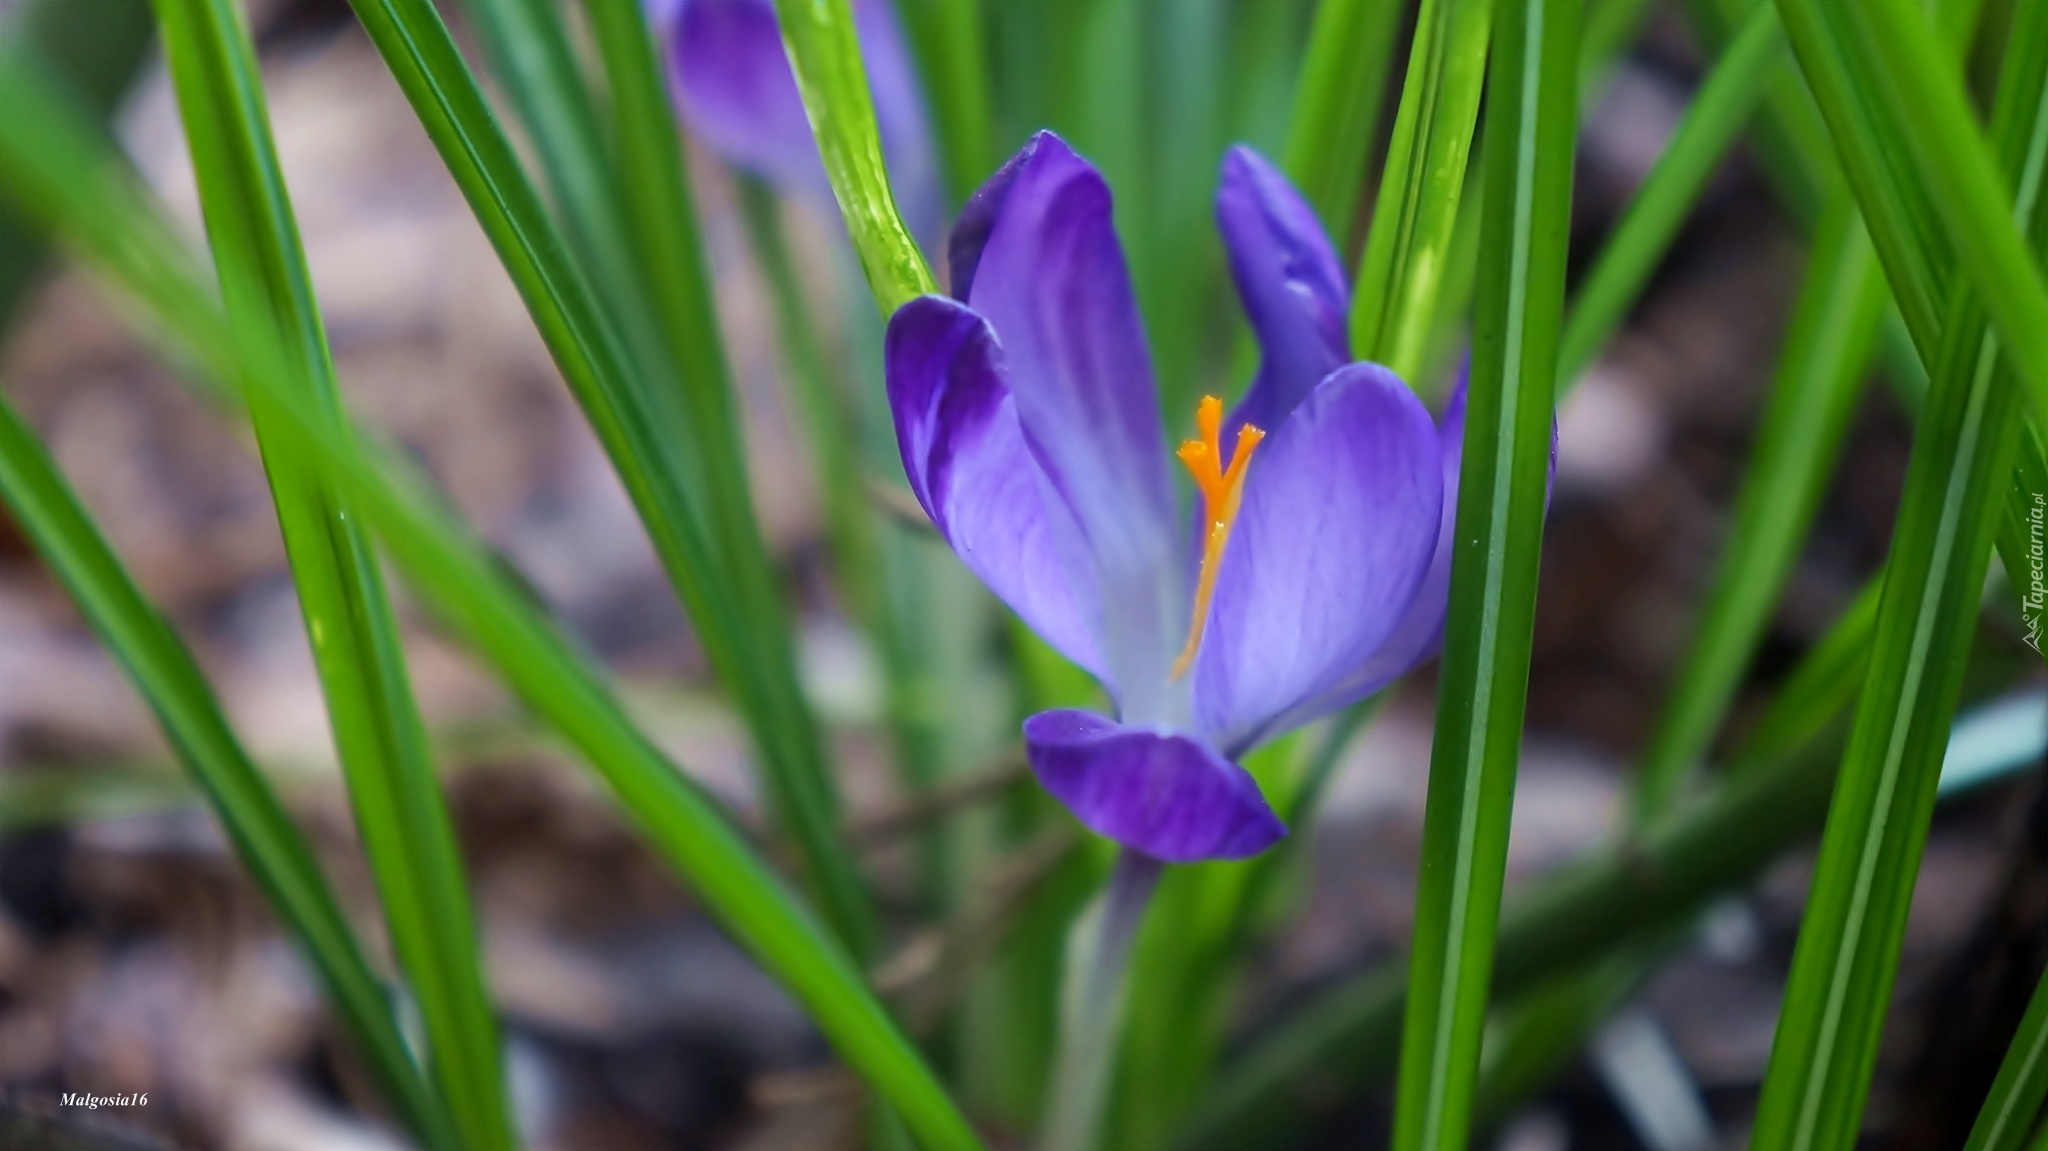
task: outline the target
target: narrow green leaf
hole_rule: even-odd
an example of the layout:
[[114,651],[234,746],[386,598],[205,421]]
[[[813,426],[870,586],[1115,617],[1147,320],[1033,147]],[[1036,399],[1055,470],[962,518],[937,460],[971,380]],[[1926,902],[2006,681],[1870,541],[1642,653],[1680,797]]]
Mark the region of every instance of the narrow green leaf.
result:
[[1557,359],[1566,266],[1576,117],[1577,7],[1575,0],[1505,0],[1492,54],[1480,278],[1448,614],[1445,627],[1393,1142],[1402,1151],[1462,1148],[1466,1143],[1493,960],[1532,639],[1538,565],[1550,465]]
[[[624,218],[634,239],[635,302],[664,340],[658,366],[674,365],[674,386],[681,399],[681,421],[669,429],[672,440],[687,441],[706,499],[712,534],[727,566],[729,586],[747,616],[725,624],[762,680],[760,708],[772,709],[753,727],[785,782],[785,810],[805,813],[791,820],[804,840],[832,915],[857,955],[865,957],[874,944],[863,886],[851,862],[816,819],[836,807],[818,724],[800,687],[775,574],[752,508],[742,429],[733,404],[735,389],[713,298],[710,268],[699,235],[678,126],[643,6],[638,0],[585,0],[611,94],[610,123],[617,147]],[[668,380],[655,380],[650,390],[668,392]],[[678,459],[676,470],[689,471],[689,461]]]
[[1368,159],[1379,122],[1393,49],[1404,4],[1399,0],[1321,0],[1313,23],[1284,156],[1284,167],[1321,219],[1341,254],[1349,252]]
[[[755,177],[739,176],[739,196],[742,219],[751,251],[769,289],[786,389],[807,446],[823,512],[834,577],[848,615],[865,631],[878,654],[884,689],[884,710],[902,785],[913,792],[930,787],[939,780],[945,716],[954,710],[943,672],[923,659],[916,629],[905,621],[931,617],[934,631],[959,627],[959,617],[937,614],[910,549],[892,545],[869,497],[871,474],[862,466],[860,436],[848,432],[863,425],[854,408],[853,385],[833,369],[805,295],[772,190]],[[953,870],[936,833],[920,837],[919,863],[922,900],[936,908]],[[899,610],[896,599],[907,594],[914,602]]]
[[[444,620],[502,674],[509,686],[596,768],[653,847],[690,881],[716,916],[805,1007],[848,1063],[873,1083],[928,1148],[979,1149],[980,1141],[866,986],[860,970],[737,832],[710,798],[635,728],[599,673],[536,613],[529,597],[502,572],[490,551],[389,452],[343,433],[267,368],[290,360],[258,330],[230,333],[164,220],[36,78],[31,62],[0,56],[0,104],[16,113],[0,120],[0,178],[138,303],[207,375],[217,398],[232,399],[219,382],[242,379],[273,408],[283,440],[368,519],[411,584]],[[431,1146],[460,1145],[451,1139],[432,1139]]]
[[[1787,210],[1798,220],[1809,225],[1817,221],[1823,202],[1840,177],[1824,159],[1831,154],[1829,133],[1792,60],[1781,60],[1765,95],[1764,112],[1757,123],[1753,143],[1766,176]],[[1698,38],[1711,52],[1724,53],[1755,6],[1771,0],[1687,0],[1683,7]]]
[[1842,194],[1825,215],[1739,494],[1728,544],[1718,563],[1703,610],[1653,734],[1632,798],[1639,817],[1663,810],[1681,796],[1734,698],[1817,512],[1858,396],[1884,302],[1884,282],[1869,240],[1851,202]]
[[[630,361],[582,271],[573,263],[430,0],[350,0],[359,18],[439,151],[521,294],[546,344],[615,466],[723,684],[733,693],[763,759],[764,776],[779,820],[796,841],[810,886],[817,892],[832,924],[859,954],[867,952],[875,929],[860,877],[835,835],[836,797],[778,620],[763,604],[770,588],[739,577],[761,562],[744,554],[730,565],[726,556],[748,539],[745,502],[730,494],[703,501],[690,488],[694,470],[673,448],[681,431],[664,419],[670,408],[635,383]],[[692,222],[678,216],[655,239],[675,243]],[[649,155],[639,173],[658,179],[659,158]],[[699,502],[712,504],[722,517],[702,523]],[[691,387],[715,388],[717,382],[698,380]],[[689,269],[669,268],[666,274],[688,276]]]
[[1650,7],[1648,0],[1588,0],[1582,22],[1580,80],[1583,100],[1594,97],[1593,85],[1599,75],[1635,37]]
[[451,1121],[406,1049],[389,1002],[304,840],[265,779],[237,742],[195,661],[166,620],[148,603],[96,528],[36,437],[10,406],[0,401],[0,498],[148,703],[184,765],[199,784],[237,851],[288,932],[296,939],[343,1023],[405,1125],[430,1146],[455,1146]]
[[917,57],[929,109],[935,122],[949,194],[955,204],[964,202],[996,166],[993,136],[993,111],[982,0],[905,0],[897,7]]
[[575,255],[596,287],[619,286],[631,282],[632,242],[618,215],[619,197],[597,107],[577,59],[562,5],[556,0],[461,0],[460,9],[477,33],[488,65],[530,142]]
[[[1820,826],[1836,759],[1825,743],[1802,749],[1789,761],[1732,773],[1694,803],[1660,821],[1641,835],[1543,878],[1509,901],[1501,918],[1492,991],[1508,999],[1590,959],[1684,923],[1707,897],[1747,882],[1769,862]],[[1408,957],[1395,957],[1339,984],[1296,1010],[1229,1066],[1183,1128],[1176,1145],[1185,1150],[1268,1145],[1299,1129],[1310,1109],[1354,1094],[1390,1070],[1402,1048]],[[1785,696],[1778,702],[1810,715],[1809,700]],[[1836,684],[1813,683],[1824,699],[1835,694]],[[1860,678],[1861,666],[1851,666],[1849,691]]]
[[[112,114],[145,64],[154,26],[147,0],[26,0],[10,17],[6,35],[28,45],[47,62],[52,72],[72,87],[82,104],[103,120]],[[45,245],[41,236],[11,212],[0,212],[0,331],[4,331],[44,272]]]
[[[2048,414],[2048,296],[2021,232],[2009,213],[1997,166],[1973,117],[1956,68],[1936,52],[1922,14],[1913,6],[1887,0],[1836,14],[1849,19],[1878,58],[1851,76],[1880,120],[1872,128],[1891,151],[1904,154],[1954,252],[1958,267],[1974,282],[2021,379],[2034,399],[2036,415]],[[1790,11],[1812,0],[1781,0],[1790,28]],[[1800,47],[1802,67],[1808,53]]]
[[900,216],[890,190],[864,65],[847,0],[776,0],[777,13],[790,58],[833,190],[878,306],[886,316],[913,297],[938,290],[931,272]]
[[1773,6],[1761,2],[1701,85],[1658,160],[1633,197],[1572,302],[1562,343],[1560,377],[1568,385],[1584,372],[1636,300],[1720,162],[1757,105],[1784,54],[1782,32]]
[[[1758,1112],[1753,1147],[1807,1151],[1851,1145],[1857,1137],[1896,969],[1906,914],[1924,845],[1993,538],[2019,440],[2021,396],[2000,361],[1975,293],[1960,284],[1946,304],[1940,345],[1897,519],[1870,663],[1830,811]],[[2035,20],[2012,41],[1995,117],[2001,155],[2018,186],[2014,211],[2037,237],[2048,238],[2048,199],[2037,195],[2048,159],[2048,116],[2042,116],[2042,63],[2048,62],[2048,20]],[[1862,113],[1872,123],[1912,116],[1902,107],[1884,111],[1865,88]],[[1825,32],[1838,54],[1856,52],[1837,24]],[[1925,19],[1915,10],[1907,14],[1927,39]],[[1976,125],[1966,114],[1962,130],[1976,138]]]
[[2043,1098],[2048,1096],[2048,977],[2040,981],[2002,1061],[1985,1102],[1969,1134],[1963,1151],[2019,1151],[2025,1144],[2027,1133],[2039,1114]]
[[[428,1040],[428,1065],[465,1146],[489,1150],[514,1146],[494,1018],[484,988],[471,912],[452,828],[407,676],[397,627],[369,541],[346,507],[275,440],[275,424],[265,404],[251,407],[345,778],[394,946],[418,1003]],[[272,329],[293,352],[289,378],[333,418],[340,416],[332,363],[270,134],[252,45],[232,0],[158,0],[159,21],[231,322]]]
[[1461,198],[1486,67],[1489,32],[1494,15],[1494,0],[1423,0],[1380,190],[1354,289],[1350,330],[1354,356],[1385,364],[1412,382],[1423,363]]

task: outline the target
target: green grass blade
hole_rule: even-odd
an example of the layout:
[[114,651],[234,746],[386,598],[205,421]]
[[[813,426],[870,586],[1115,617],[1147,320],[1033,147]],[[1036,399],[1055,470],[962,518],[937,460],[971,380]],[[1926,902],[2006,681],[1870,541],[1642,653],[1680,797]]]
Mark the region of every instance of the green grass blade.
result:
[[1880,140],[1867,103],[1856,98],[1855,72],[1836,38],[1803,0],[1778,5],[1809,86],[1826,119],[1834,152],[1858,195],[1859,203],[1873,234],[1906,238],[1885,253],[1893,294],[1909,329],[1926,352],[1928,335],[1939,329],[1944,254],[1929,247],[1927,231],[1921,223],[1928,211],[1918,185],[1900,177],[1893,152],[1888,152]]
[[1784,56],[1782,32],[1774,8],[1761,2],[1701,85],[1661,156],[1634,196],[1574,298],[1562,342],[1560,378],[1570,382],[1583,373],[1635,302],[1726,152],[1763,97],[1776,66]]
[[[399,1035],[385,996],[302,839],[235,738],[191,656],[170,627],[144,600],[34,439],[9,411],[0,417],[0,488],[19,521],[143,694],[286,927],[304,949],[337,1012],[403,1119],[430,1146],[454,1146],[454,1127]],[[115,169],[108,147],[33,57],[10,45],[0,49],[0,127],[6,161],[0,169],[21,207],[57,232],[76,222],[104,222],[119,230],[91,238],[92,255],[152,303],[150,310],[166,330],[182,334],[196,358],[232,363],[234,339],[202,277],[164,224],[141,206]]]
[[2020,1151],[2048,1093],[2048,977],[2040,981],[2002,1061],[1985,1102],[1969,1134],[1963,1151]]
[[337,1014],[405,1126],[427,1146],[456,1146],[453,1124],[405,1046],[390,1003],[304,840],[262,775],[238,743],[198,667],[168,622],[148,603],[98,531],[40,443],[11,407],[0,401],[0,498],[148,703],[184,765],[196,779],[236,849],[288,932],[296,939]]
[[[428,1041],[428,1064],[466,1147],[506,1148],[514,1145],[495,1023],[484,987],[471,912],[451,825],[408,679],[395,621],[369,540],[343,504],[310,475],[292,452],[278,450],[267,408],[251,407],[338,750],[394,947],[417,1000]],[[158,9],[166,54],[182,110],[225,300],[237,325],[276,325],[295,355],[290,377],[327,411],[339,417],[333,368],[267,122],[252,44],[230,0],[161,0]]]
[[[1782,60],[1765,96],[1764,112],[1757,124],[1752,140],[1765,174],[1784,206],[1796,219],[1809,225],[1816,222],[1827,195],[1840,179],[1825,158],[1831,155],[1830,135],[1792,60]],[[1683,6],[1698,39],[1711,51],[1725,52],[1754,6],[1770,0],[1689,0]]]
[[[610,125],[617,147],[624,218],[634,241],[635,300],[664,340],[659,363],[674,365],[683,419],[673,431],[696,459],[715,540],[726,562],[731,588],[747,615],[734,640],[761,669],[763,705],[772,709],[772,721],[755,724],[792,792],[800,787],[814,793],[800,802],[805,808],[829,812],[834,803],[818,724],[800,687],[773,568],[753,512],[742,429],[732,399],[735,389],[717,318],[708,259],[703,251],[676,117],[643,6],[636,0],[586,0],[610,92]],[[857,954],[865,955],[873,943],[863,887],[849,860],[831,844],[813,842],[813,869],[827,888],[826,902]],[[829,834],[825,828],[808,825],[799,833],[813,840]]]
[[688,466],[673,449],[680,431],[664,419],[669,408],[636,383],[622,345],[581,270],[573,263],[430,0],[351,0],[358,16],[434,142],[518,288],[539,330],[621,478],[723,684],[734,694],[762,756],[765,780],[779,820],[796,842],[809,886],[818,893],[828,918],[860,954],[868,951],[873,933],[872,915],[858,873],[835,835],[836,799],[812,722],[794,680],[793,663],[779,623],[762,605],[767,587],[741,586],[718,543],[745,542],[744,510],[730,494],[713,501],[726,517],[704,524]]
[[[81,103],[102,120],[111,116],[146,61],[154,26],[147,0],[27,0],[12,16],[6,33],[40,56],[72,89]],[[0,210],[0,332],[5,330],[44,272],[46,246],[41,236],[12,212]]]
[[[1896,525],[1871,661],[1830,812],[1758,1112],[1753,1147],[1815,1149],[1847,1146],[1856,1140],[1897,965],[1906,914],[1924,845],[2001,502],[2018,443],[2020,395],[2002,366],[1973,293],[1952,295],[1942,328],[1942,342]],[[2018,183],[2017,213],[2037,236],[2048,235],[2048,215],[2038,194],[2048,155],[2048,117],[2040,116],[2042,71],[2028,62],[2048,59],[2048,20],[2028,28],[2038,43],[2013,38],[1996,119],[2002,157]]]
[[792,65],[831,185],[877,304],[886,316],[913,297],[938,290],[929,267],[902,220],[890,189],[864,65],[847,0],[776,0],[776,9]]
[[1695,631],[1655,729],[1632,796],[1638,817],[1663,811],[1682,795],[1741,683],[1816,514],[1862,384],[1885,298],[1884,282],[1868,238],[1851,203],[1843,195],[1824,218],[1739,495],[1727,549],[1721,557]]
[[595,286],[620,286],[631,281],[631,241],[619,218],[619,197],[595,100],[581,69],[562,5],[556,0],[461,0],[461,10],[477,33],[486,61],[532,146],[566,235]]
[[1495,0],[1423,0],[1378,198],[1354,290],[1350,327],[1353,355],[1387,365],[1412,382],[1423,363],[1462,193],[1486,69],[1488,42]]
[[[1927,203],[1943,239],[1953,246],[1957,269],[1973,281],[2020,377],[2035,398],[2037,412],[2048,412],[2048,296],[2022,235],[2010,215],[1998,170],[1968,105],[1955,65],[1939,56],[1923,15],[1915,7],[1888,1],[1838,11],[1823,6],[1825,23],[1814,29],[1813,0],[1781,0],[1789,32],[1795,11],[1810,28],[1793,42],[1825,109],[1824,91],[1840,88],[1851,94],[1856,108],[1843,117],[1865,121],[1874,146],[1911,169],[1906,177],[1867,180],[1859,191],[1875,235],[1880,229],[1867,201],[1883,195],[1885,183],[1924,189],[1917,197],[1901,191],[1896,198]],[[1873,56],[1837,79],[1828,58],[1858,57],[1859,52]],[[1908,220],[1899,230],[1921,237]]]
[[955,205],[964,202],[995,168],[994,115],[982,0],[903,0],[898,7],[918,62],[940,146],[942,165],[949,195]]
[[1647,14],[1649,0],[1587,0],[1585,14],[1582,20],[1580,79],[1582,98],[1591,98],[1595,93],[1593,87],[1599,76],[1633,40]]
[[[1802,746],[1769,765],[1733,771],[1696,802],[1660,820],[1640,836],[1546,877],[1509,900],[1501,919],[1492,990],[1499,997],[1513,997],[1571,968],[1684,922],[1707,897],[1746,882],[1785,850],[1820,826],[1836,761],[1826,742]],[[1350,978],[1296,1010],[1228,1067],[1184,1128],[1176,1146],[1187,1150],[1268,1145],[1300,1127],[1307,1109],[1361,1090],[1393,1067],[1402,1044],[1407,957],[1397,957]],[[1860,661],[1809,658],[1807,665],[1831,674],[1794,676],[1803,694],[1780,694],[1771,710],[1805,718],[1853,693],[1863,674]],[[1780,731],[1799,726],[1779,720]]]
[[1387,86],[1386,77],[1404,5],[1397,0],[1321,0],[1316,12],[1285,151],[1284,167],[1310,204],[1314,206],[1341,254],[1348,253],[1367,165]]
[[772,190],[758,178],[739,176],[738,200],[751,253],[766,283],[775,318],[783,376],[793,412],[804,433],[816,481],[836,583],[847,600],[848,614],[872,629],[882,602],[872,507],[861,465],[860,444],[847,430],[856,423],[850,391],[834,372],[806,300],[795,257],[783,228],[779,204]]
[[1425,825],[1394,1140],[1401,1151],[1465,1146],[1491,974],[1525,698],[1551,451],[1556,372],[1567,250],[1576,116],[1577,6],[1572,0],[1510,0],[1501,8],[1491,74],[1485,165],[1487,188],[1467,425]]
[[16,114],[0,120],[0,178],[141,306],[214,381],[246,380],[273,408],[283,440],[361,511],[422,597],[555,729],[602,775],[648,840],[696,889],[717,917],[802,1003],[847,1061],[885,1095],[927,1147],[973,1149],[981,1145],[930,1072],[867,989],[862,974],[702,792],[638,731],[599,674],[548,624],[480,542],[387,451],[373,450],[334,426],[265,366],[289,362],[282,349],[264,342],[261,330],[231,334],[162,218],[120,174],[102,149],[79,137],[74,121],[20,59],[0,59],[0,103]]

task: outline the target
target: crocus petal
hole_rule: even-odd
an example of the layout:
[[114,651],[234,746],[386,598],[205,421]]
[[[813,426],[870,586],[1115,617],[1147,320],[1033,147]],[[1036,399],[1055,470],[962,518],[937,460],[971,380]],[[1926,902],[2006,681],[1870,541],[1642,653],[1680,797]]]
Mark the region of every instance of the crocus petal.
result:
[[1109,671],[1125,693],[1118,698],[1125,718],[1136,723],[1163,720],[1170,713],[1167,670],[1186,626],[1185,571],[1151,364],[1122,252],[1113,228],[1110,191],[1098,172],[1053,135],[1041,132],[1020,164],[1008,170],[998,197],[979,208],[991,217],[985,246],[970,261],[968,303],[991,324],[1002,347],[1025,441],[1079,527],[1102,611],[1101,649]]
[[1465,416],[1466,382],[1462,373],[1436,429],[1442,462],[1443,500],[1437,539],[1427,572],[1401,619],[1373,655],[1344,678],[1293,708],[1272,727],[1277,730],[1300,725],[1371,695],[1436,654],[1441,642],[1447,605]]
[[1091,712],[1066,710],[1034,714],[1024,725],[1028,757],[1042,785],[1086,827],[1135,851],[1169,863],[1242,858],[1262,852],[1286,834],[1285,826],[1269,807],[1249,773],[1195,738],[1128,727]]
[[[1262,351],[1261,369],[1232,419],[1270,429],[1281,423],[1324,377],[1350,360],[1347,321],[1351,298],[1340,262],[1314,212],[1282,174],[1253,150],[1239,145],[1225,156],[1217,200],[1217,218],[1235,284]],[[1226,428],[1225,443],[1234,435]]]
[[[786,192],[828,198],[830,191],[780,33],[773,0],[654,0],[653,12],[667,15],[668,44],[684,114],[693,130],[726,162],[766,179]],[[918,80],[893,9],[887,0],[854,0],[854,17],[892,187],[905,220],[927,247],[938,239],[944,208],[934,146]]]
[[1042,141],[1057,138],[1050,133],[1042,132],[1033,136],[976,190],[959,212],[951,231],[947,253],[952,297],[964,302],[968,300],[982,256],[1016,175],[1034,156]]
[[890,320],[885,343],[885,374],[902,460],[913,490],[937,529],[971,570],[1036,631],[1071,660],[1104,679],[1092,627],[1093,603],[1075,598],[1093,587],[1087,580],[1072,580],[1060,561],[1077,531],[1049,495],[1038,467],[1026,447],[993,333],[979,315],[946,297],[925,296],[906,303]]
[[[1466,413],[1468,367],[1462,368],[1438,425],[1438,440],[1443,462],[1444,499],[1437,543],[1429,568],[1401,620],[1370,659],[1334,685],[1296,707],[1270,727],[1276,731],[1300,725],[1372,695],[1436,655],[1441,644],[1447,606]],[[1554,421],[1549,472],[1554,482],[1558,433]]]
[[726,162],[760,176],[785,190],[813,194],[830,194],[782,40],[772,0],[680,0],[674,13],[668,43],[683,111],[691,128]]
[[1198,729],[1233,754],[1294,721],[1296,708],[1316,699],[1370,659],[1394,631],[1417,592],[1438,543],[1443,502],[1443,459],[1429,414],[1398,377],[1382,366],[1360,363],[1341,368],[1319,384],[1251,460],[1242,507],[1222,562],[1206,636],[1194,669]]

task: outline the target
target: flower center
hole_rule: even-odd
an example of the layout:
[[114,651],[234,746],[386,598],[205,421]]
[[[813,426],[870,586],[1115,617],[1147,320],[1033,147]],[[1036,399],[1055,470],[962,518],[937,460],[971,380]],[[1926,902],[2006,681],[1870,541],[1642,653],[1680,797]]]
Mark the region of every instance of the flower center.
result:
[[1248,424],[1239,428],[1231,455],[1225,459],[1220,444],[1223,408],[1221,399],[1206,395],[1197,406],[1196,421],[1200,438],[1185,440],[1176,453],[1193,477],[1203,499],[1206,531],[1187,643],[1172,666],[1171,678],[1177,680],[1185,675],[1199,650],[1224,551],[1241,504],[1244,481],[1250,459],[1266,432]]

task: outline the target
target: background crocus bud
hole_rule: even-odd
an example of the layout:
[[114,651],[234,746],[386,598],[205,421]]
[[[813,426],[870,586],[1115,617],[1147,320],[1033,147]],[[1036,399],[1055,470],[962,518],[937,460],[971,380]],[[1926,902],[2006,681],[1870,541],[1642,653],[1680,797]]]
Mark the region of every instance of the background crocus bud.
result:
[[[767,180],[785,194],[830,198],[830,190],[782,41],[773,0],[651,0],[650,11],[661,31],[679,103],[687,126],[728,164]],[[852,4],[894,194],[904,219],[929,252],[942,224],[944,209],[929,121],[913,61],[889,0],[855,0]]]

